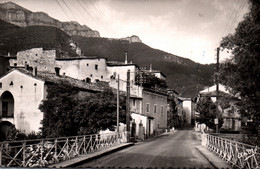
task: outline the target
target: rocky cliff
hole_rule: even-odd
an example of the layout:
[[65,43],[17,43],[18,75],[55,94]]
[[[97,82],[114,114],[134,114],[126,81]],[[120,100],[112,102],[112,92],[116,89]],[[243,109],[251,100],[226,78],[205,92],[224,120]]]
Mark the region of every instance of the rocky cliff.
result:
[[53,26],[58,28],[62,30],[71,36],[74,35],[79,35],[85,37],[100,37],[99,32],[91,29],[85,25],[83,25],[83,26],[76,22],[61,22],[51,17],[47,14],[43,12],[32,12],[16,4],[11,2],[6,2],[8,3],[1,3],[0,6],[0,19],[19,26],[24,27],[38,25]]

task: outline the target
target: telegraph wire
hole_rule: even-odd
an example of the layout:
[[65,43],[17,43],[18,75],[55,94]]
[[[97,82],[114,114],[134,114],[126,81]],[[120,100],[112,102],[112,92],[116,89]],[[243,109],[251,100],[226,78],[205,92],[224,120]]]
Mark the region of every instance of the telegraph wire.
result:
[[241,5],[236,15],[236,16],[231,24],[230,28],[228,32],[229,32],[233,31],[231,30],[234,29],[235,25],[236,22],[239,17],[241,12],[242,12],[242,10],[244,7],[246,3],[246,0],[244,0],[241,4]]
[[70,17],[68,15],[65,11],[64,9],[58,1],[60,0],[56,0],[57,3],[60,7],[65,15],[68,17],[69,21],[71,21]]
[[230,18],[229,18],[224,30],[221,35],[222,38],[226,30],[227,29],[232,17],[233,17],[233,15],[238,4],[239,0],[237,0],[237,1],[234,7],[231,15]]

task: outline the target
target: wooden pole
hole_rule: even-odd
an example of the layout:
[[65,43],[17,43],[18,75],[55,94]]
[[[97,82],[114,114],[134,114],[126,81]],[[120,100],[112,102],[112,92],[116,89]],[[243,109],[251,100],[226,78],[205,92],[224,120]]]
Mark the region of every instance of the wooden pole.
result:
[[[218,107],[219,103],[218,105],[219,95],[219,53],[220,49],[218,46],[217,51],[217,59],[216,70],[217,74],[216,79],[216,103],[217,109],[218,111]],[[216,116],[217,121],[216,128],[216,133],[218,133],[218,116]]]
[[126,105],[126,118],[127,132],[130,132],[130,70],[128,70],[127,73],[127,84],[126,88],[127,86],[127,90]]
[[119,92],[120,82],[119,73],[118,75],[118,79],[117,83],[118,81],[117,92],[117,133],[119,133]]

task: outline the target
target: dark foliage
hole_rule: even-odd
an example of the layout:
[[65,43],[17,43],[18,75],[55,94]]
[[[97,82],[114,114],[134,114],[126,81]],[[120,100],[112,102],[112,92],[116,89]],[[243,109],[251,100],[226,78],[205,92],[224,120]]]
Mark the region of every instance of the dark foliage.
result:
[[222,80],[222,83],[231,88],[231,92],[235,95],[241,98],[238,104],[242,116],[248,117],[253,119],[256,128],[258,128],[260,123],[260,85],[259,81],[260,77],[260,19],[260,2],[256,0],[250,0],[250,12],[244,16],[244,20],[239,23],[234,34],[226,36],[221,42],[221,47],[232,51],[232,58],[221,65],[220,79]]
[[200,114],[199,118],[195,119],[201,124],[203,123],[206,124],[209,128],[214,129],[216,128],[214,121],[215,118],[218,118],[218,126],[220,129],[223,123],[223,119],[220,112],[217,108],[216,104],[212,102],[210,97],[202,97],[198,102],[196,105],[195,110],[200,113]]
[[[98,131],[107,129],[107,128],[112,130],[116,124],[116,96],[110,88],[106,89],[102,92],[88,96],[83,97],[79,98],[77,94],[79,90],[67,85],[63,84],[55,85],[49,87],[47,91],[48,93],[47,98],[40,106],[40,110],[44,113],[42,132],[45,137],[53,137],[68,136],[97,133]],[[125,99],[122,95],[120,98],[120,121],[125,123]]]

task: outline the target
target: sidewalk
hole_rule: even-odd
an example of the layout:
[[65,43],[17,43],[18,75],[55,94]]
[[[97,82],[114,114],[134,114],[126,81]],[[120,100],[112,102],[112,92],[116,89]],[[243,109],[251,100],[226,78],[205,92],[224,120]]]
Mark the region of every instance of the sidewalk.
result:
[[107,149],[102,150],[89,154],[85,155],[81,155],[79,156],[66,161],[63,161],[59,163],[46,166],[49,168],[60,168],[73,167],[86,162],[102,156],[119,150],[130,146],[134,145],[134,143],[124,143],[122,144],[121,144],[107,148]]
[[206,147],[199,145],[200,146],[195,146],[199,151],[211,164],[212,165],[216,168],[222,169],[222,168],[226,169],[227,168],[231,168],[233,167],[224,161],[224,160],[217,156],[206,148]]

